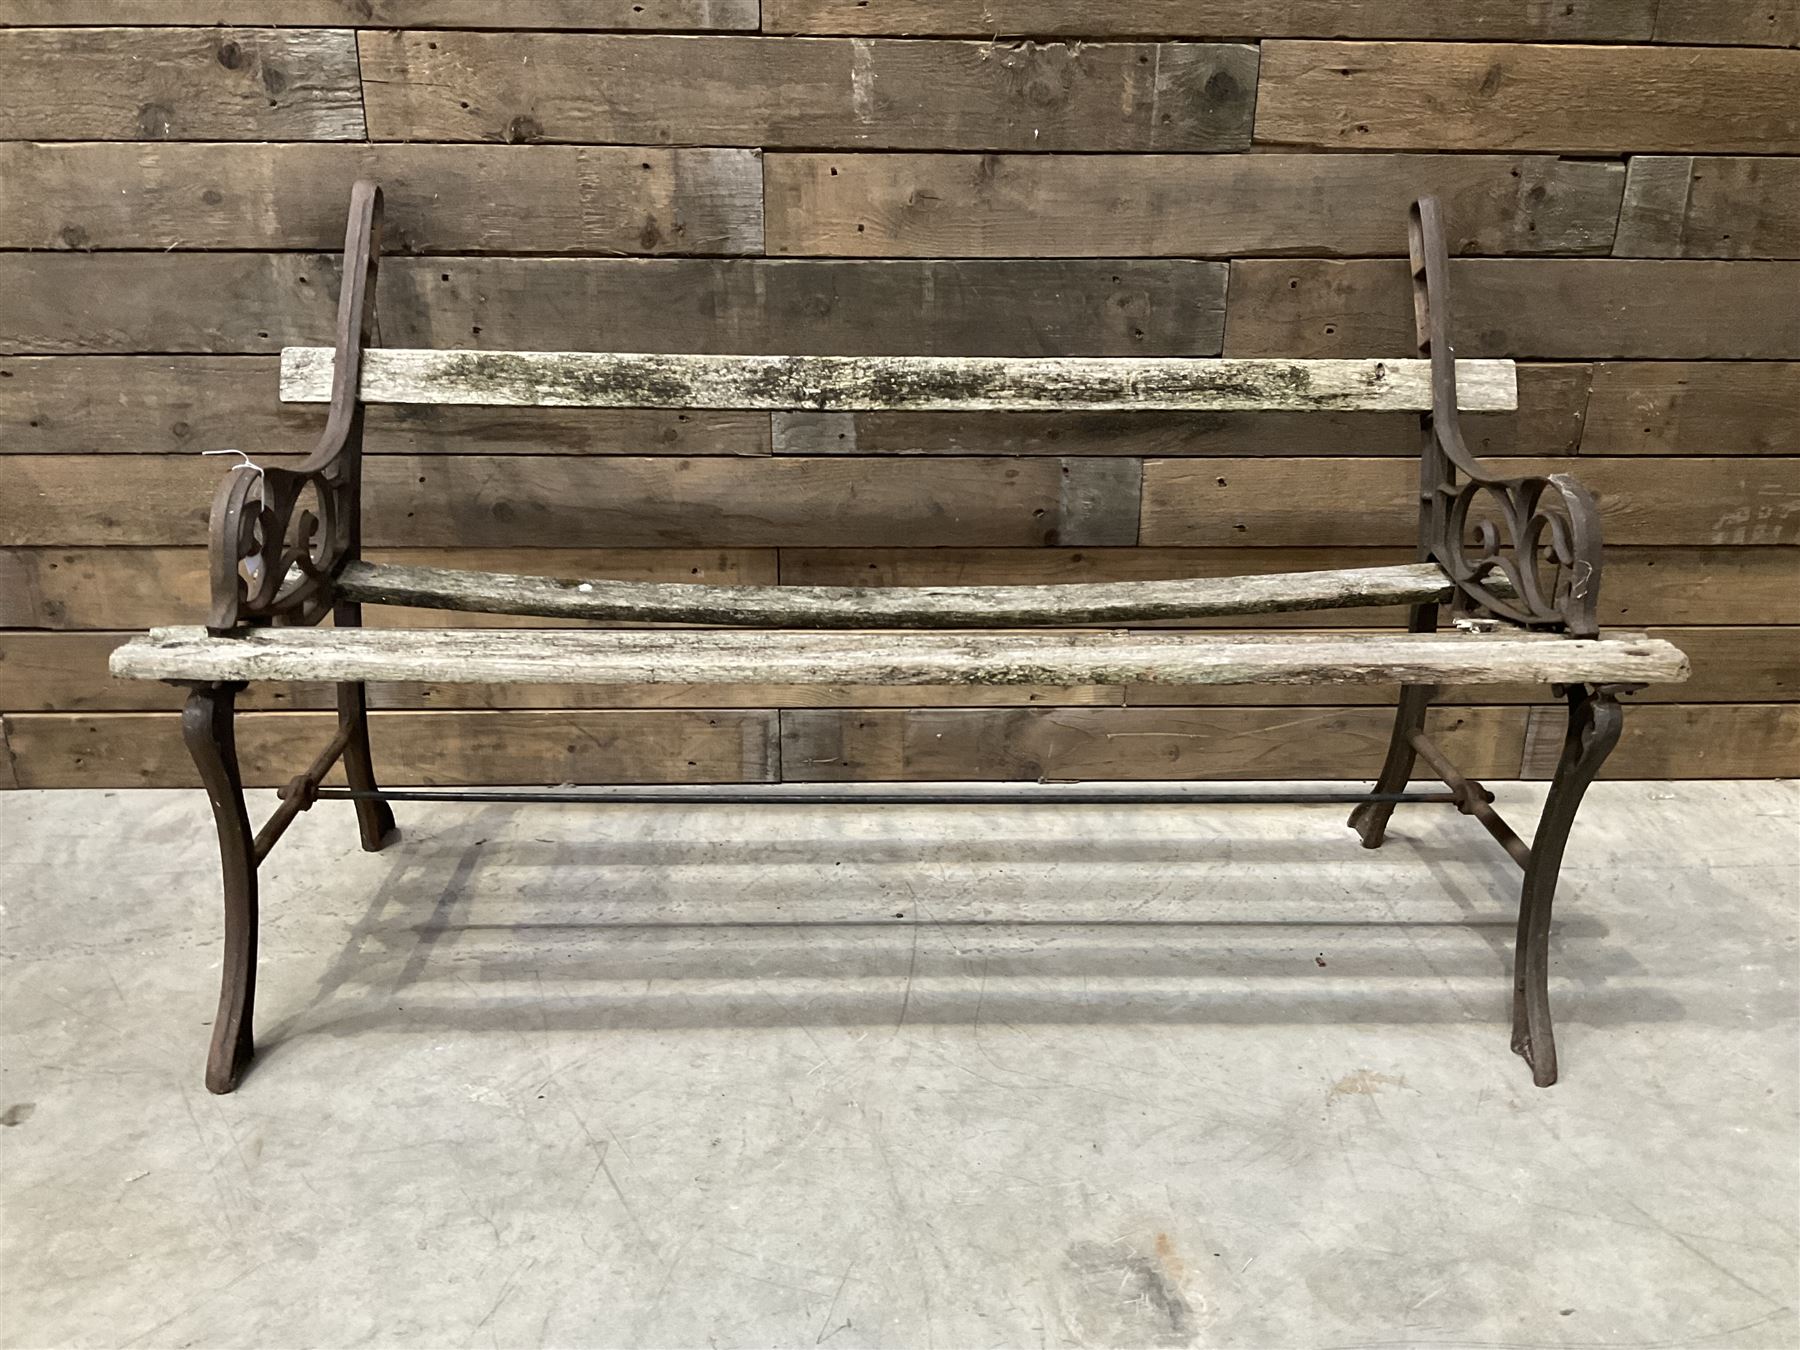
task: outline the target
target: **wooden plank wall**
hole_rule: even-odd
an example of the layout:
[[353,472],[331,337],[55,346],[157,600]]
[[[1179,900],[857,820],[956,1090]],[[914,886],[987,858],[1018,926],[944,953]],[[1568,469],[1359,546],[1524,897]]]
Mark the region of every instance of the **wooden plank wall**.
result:
[[[0,0],[0,785],[186,784],[172,691],[108,680],[103,659],[125,630],[200,616],[204,516],[223,446],[275,460],[305,448],[320,414],[276,405],[274,352],[329,340],[346,190],[363,173],[386,183],[393,257],[381,272],[381,333],[387,344],[694,351],[1373,356],[1410,353],[1402,212],[1421,190],[1443,197],[1452,234],[1461,350],[1523,360],[1523,413],[1474,420],[1480,450],[1514,465],[1574,468],[1600,493],[1611,543],[1605,617],[1672,637],[1694,655],[1695,681],[1642,697],[1612,771],[1633,777],[1764,776],[1800,771],[1800,7],[1794,0],[1143,0],[1126,6],[1052,0],[185,0]],[[1416,431],[1407,418],[855,415],[384,409],[371,414],[368,535],[374,556],[569,574],[730,582],[971,583],[1207,575],[1407,558]],[[379,760],[392,782],[1145,777],[1368,776],[1381,758],[1391,691],[424,689],[377,690]],[[1544,690],[1453,692],[1438,725],[1474,773],[1544,776],[1561,735]],[[253,779],[285,779],[324,737],[326,690],[256,690],[242,737]],[[1289,625],[1399,623],[1386,613],[1290,617]]]

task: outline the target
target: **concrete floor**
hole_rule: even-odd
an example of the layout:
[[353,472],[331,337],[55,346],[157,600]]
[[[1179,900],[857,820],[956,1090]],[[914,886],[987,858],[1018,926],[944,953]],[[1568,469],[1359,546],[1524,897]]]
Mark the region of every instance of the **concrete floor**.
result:
[[[1334,807],[1300,808],[398,808],[406,840],[379,856],[356,852],[347,807],[322,805],[276,850],[266,881],[258,1063],[234,1097],[210,1098],[199,1079],[218,966],[215,858],[199,793],[0,794],[5,979],[0,982],[0,1342],[10,1346],[1600,1346],[1800,1346],[1800,1007],[1800,794],[1792,784],[1617,785],[1597,789],[1573,840],[1553,954],[1565,1081],[1540,1092],[1506,1043],[1513,869],[1475,824],[1440,806],[1404,808],[1389,848],[1364,853]],[[1506,784],[1500,806],[1529,821],[1542,789]]]

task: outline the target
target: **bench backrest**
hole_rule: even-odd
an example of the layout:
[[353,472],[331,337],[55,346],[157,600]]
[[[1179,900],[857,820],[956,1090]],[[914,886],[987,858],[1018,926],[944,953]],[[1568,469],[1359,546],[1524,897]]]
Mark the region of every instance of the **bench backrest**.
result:
[[[1432,363],[1421,359],[1308,360],[1163,358],[1059,358],[682,355],[581,352],[518,352],[373,348],[363,352],[359,395],[365,403],[795,411],[1327,411],[1427,412],[1433,407]],[[1512,411],[1518,407],[1516,368],[1511,360],[1471,360],[1457,363],[1458,403],[1466,411]],[[282,351],[281,397],[292,402],[329,402],[333,395],[335,359],[333,349],[296,347]]]

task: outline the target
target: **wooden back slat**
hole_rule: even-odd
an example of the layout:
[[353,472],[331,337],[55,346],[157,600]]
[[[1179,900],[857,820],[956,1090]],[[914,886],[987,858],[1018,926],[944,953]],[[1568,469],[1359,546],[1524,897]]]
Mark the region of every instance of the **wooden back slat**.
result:
[[[360,395],[369,403],[742,410],[1074,411],[1426,411],[1432,406],[1429,362],[1408,359],[1324,360],[1143,358],[885,357],[714,355],[370,349],[365,356]],[[1459,406],[1470,411],[1513,411],[1518,405],[1516,368],[1510,359],[1459,362]],[[323,402],[329,398],[334,354],[326,348],[287,348],[282,353],[281,397],[289,402]]]

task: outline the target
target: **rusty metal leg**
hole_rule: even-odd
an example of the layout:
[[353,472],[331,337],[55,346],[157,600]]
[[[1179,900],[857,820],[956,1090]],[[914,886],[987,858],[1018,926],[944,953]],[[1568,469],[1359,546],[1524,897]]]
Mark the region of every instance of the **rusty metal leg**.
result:
[[1623,714],[1614,691],[1578,685],[1564,692],[1569,705],[1569,723],[1563,749],[1531,848],[1522,891],[1515,955],[1512,1048],[1532,1066],[1535,1085],[1544,1088],[1557,1082],[1557,1061],[1547,987],[1549,935],[1554,897],[1567,839],[1582,799],[1621,735]]
[[204,1080],[213,1093],[232,1092],[254,1053],[253,1021],[258,915],[257,874],[254,840],[244,800],[234,738],[235,699],[243,684],[217,683],[194,686],[187,700],[182,718],[183,736],[210,799],[220,847],[225,915],[224,952],[220,998]]
[[[366,687],[360,683],[340,683],[337,687],[339,723],[348,733],[342,760],[347,780],[352,791],[373,793],[379,790],[373,769],[368,730]],[[378,851],[395,836],[396,825],[391,808],[386,801],[372,798],[360,798],[355,801],[361,844],[364,851]],[[361,605],[345,603],[334,608],[334,624],[338,627],[361,626]]]
[[[1375,788],[1376,793],[1389,794],[1404,791],[1411,775],[1417,757],[1413,736],[1424,728],[1427,711],[1436,693],[1436,687],[1429,685],[1408,685],[1402,687],[1388,754]],[[1353,809],[1348,824],[1360,834],[1365,848],[1378,848],[1384,841],[1386,827],[1394,806],[1393,802],[1366,802]]]

